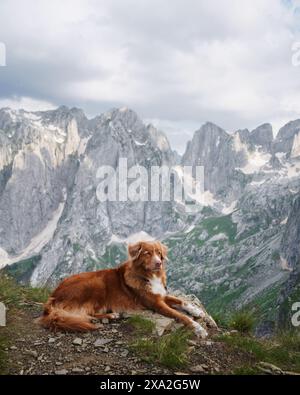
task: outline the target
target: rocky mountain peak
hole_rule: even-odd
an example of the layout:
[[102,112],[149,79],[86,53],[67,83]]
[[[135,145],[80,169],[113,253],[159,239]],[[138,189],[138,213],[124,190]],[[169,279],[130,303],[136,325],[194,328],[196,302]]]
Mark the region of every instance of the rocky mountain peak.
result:
[[274,142],[274,152],[283,152],[287,154],[292,157],[300,156],[300,119],[289,122],[283,126],[279,131]]
[[206,122],[205,124],[201,126],[201,128],[194,134],[200,137],[205,136],[207,136],[207,138],[214,139],[219,137],[224,138],[228,137],[228,133],[223,129],[217,125],[211,122]]
[[263,150],[270,151],[273,140],[273,132],[272,125],[268,123],[266,123],[261,125],[252,131],[251,132],[249,138],[250,136],[250,141],[255,145],[257,145],[262,146]]
[[276,137],[277,140],[280,141],[292,138],[294,137],[295,133],[299,131],[300,129],[300,119],[296,119],[298,120],[291,121],[289,122],[281,128],[280,129]]

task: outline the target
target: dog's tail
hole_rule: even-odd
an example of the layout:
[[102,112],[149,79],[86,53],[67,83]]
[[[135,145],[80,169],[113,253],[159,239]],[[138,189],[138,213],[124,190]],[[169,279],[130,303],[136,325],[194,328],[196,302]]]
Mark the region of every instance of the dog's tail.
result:
[[71,311],[60,308],[54,305],[55,298],[50,298],[44,306],[44,311],[42,316],[35,321],[45,328],[55,331],[60,330],[72,331],[83,332],[98,329],[94,324],[90,322],[91,317],[85,313],[81,311]]

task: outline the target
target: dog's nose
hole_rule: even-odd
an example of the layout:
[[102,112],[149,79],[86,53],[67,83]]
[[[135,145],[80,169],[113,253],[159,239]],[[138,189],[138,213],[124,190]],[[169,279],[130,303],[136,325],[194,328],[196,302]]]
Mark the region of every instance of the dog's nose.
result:
[[162,263],[160,260],[157,260],[155,263],[156,268],[160,268]]

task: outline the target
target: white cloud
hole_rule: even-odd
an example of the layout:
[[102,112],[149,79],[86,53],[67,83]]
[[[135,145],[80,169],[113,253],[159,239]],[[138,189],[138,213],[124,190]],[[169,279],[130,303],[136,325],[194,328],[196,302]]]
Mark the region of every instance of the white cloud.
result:
[[3,108],[8,107],[16,110],[23,109],[27,111],[41,111],[54,109],[55,107],[53,104],[46,101],[35,100],[35,99],[27,97],[12,97],[14,98],[4,99],[0,99],[0,108]]
[[63,104],[82,107],[90,114],[101,112],[112,106],[127,105],[133,108],[145,119],[159,119],[159,124],[166,127],[170,138],[180,150],[180,132],[185,142],[190,133],[190,125],[199,125],[208,119],[229,130],[247,127],[252,128],[263,122],[272,122],[279,124],[282,120],[299,118],[298,95],[300,88],[300,68],[292,67],[292,45],[298,34],[300,1],[287,0],[254,0],[250,2],[237,0],[213,0],[209,1],[187,0],[68,0],[62,1],[2,0],[0,4],[0,23],[2,34],[0,40],[6,44],[7,54],[7,67],[0,69],[0,99],[30,106],[29,102]]

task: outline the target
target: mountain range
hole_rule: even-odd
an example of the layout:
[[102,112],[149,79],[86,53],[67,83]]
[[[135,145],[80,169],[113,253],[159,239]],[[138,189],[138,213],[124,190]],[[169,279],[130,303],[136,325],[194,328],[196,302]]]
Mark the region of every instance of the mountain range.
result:
[[[76,272],[114,266],[126,257],[126,244],[137,240],[159,238],[169,246],[168,276],[171,286],[199,296],[213,315],[224,315],[235,309],[252,308],[258,318],[257,334],[272,332],[276,327],[289,325],[292,301],[300,301],[300,120],[293,121],[282,127],[274,138],[271,124],[266,123],[251,131],[244,129],[230,134],[215,124],[207,122],[197,130],[182,156],[172,149],[165,134],[151,125],[145,125],[135,112],[127,108],[113,109],[89,120],[81,109],[61,107],[55,110],[34,112],[5,108],[0,110],[0,266],[21,281],[36,286],[56,284],[61,278]],[[204,192],[198,209],[193,213],[186,209],[186,203],[176,201],[100,202],[97,198],[97,170],[103,165],[117,168],[120,158],[127,158],[128,166],[140,165],[148,169],[153,166],[168,166],[177,169],[181,166],[204,166]]]

